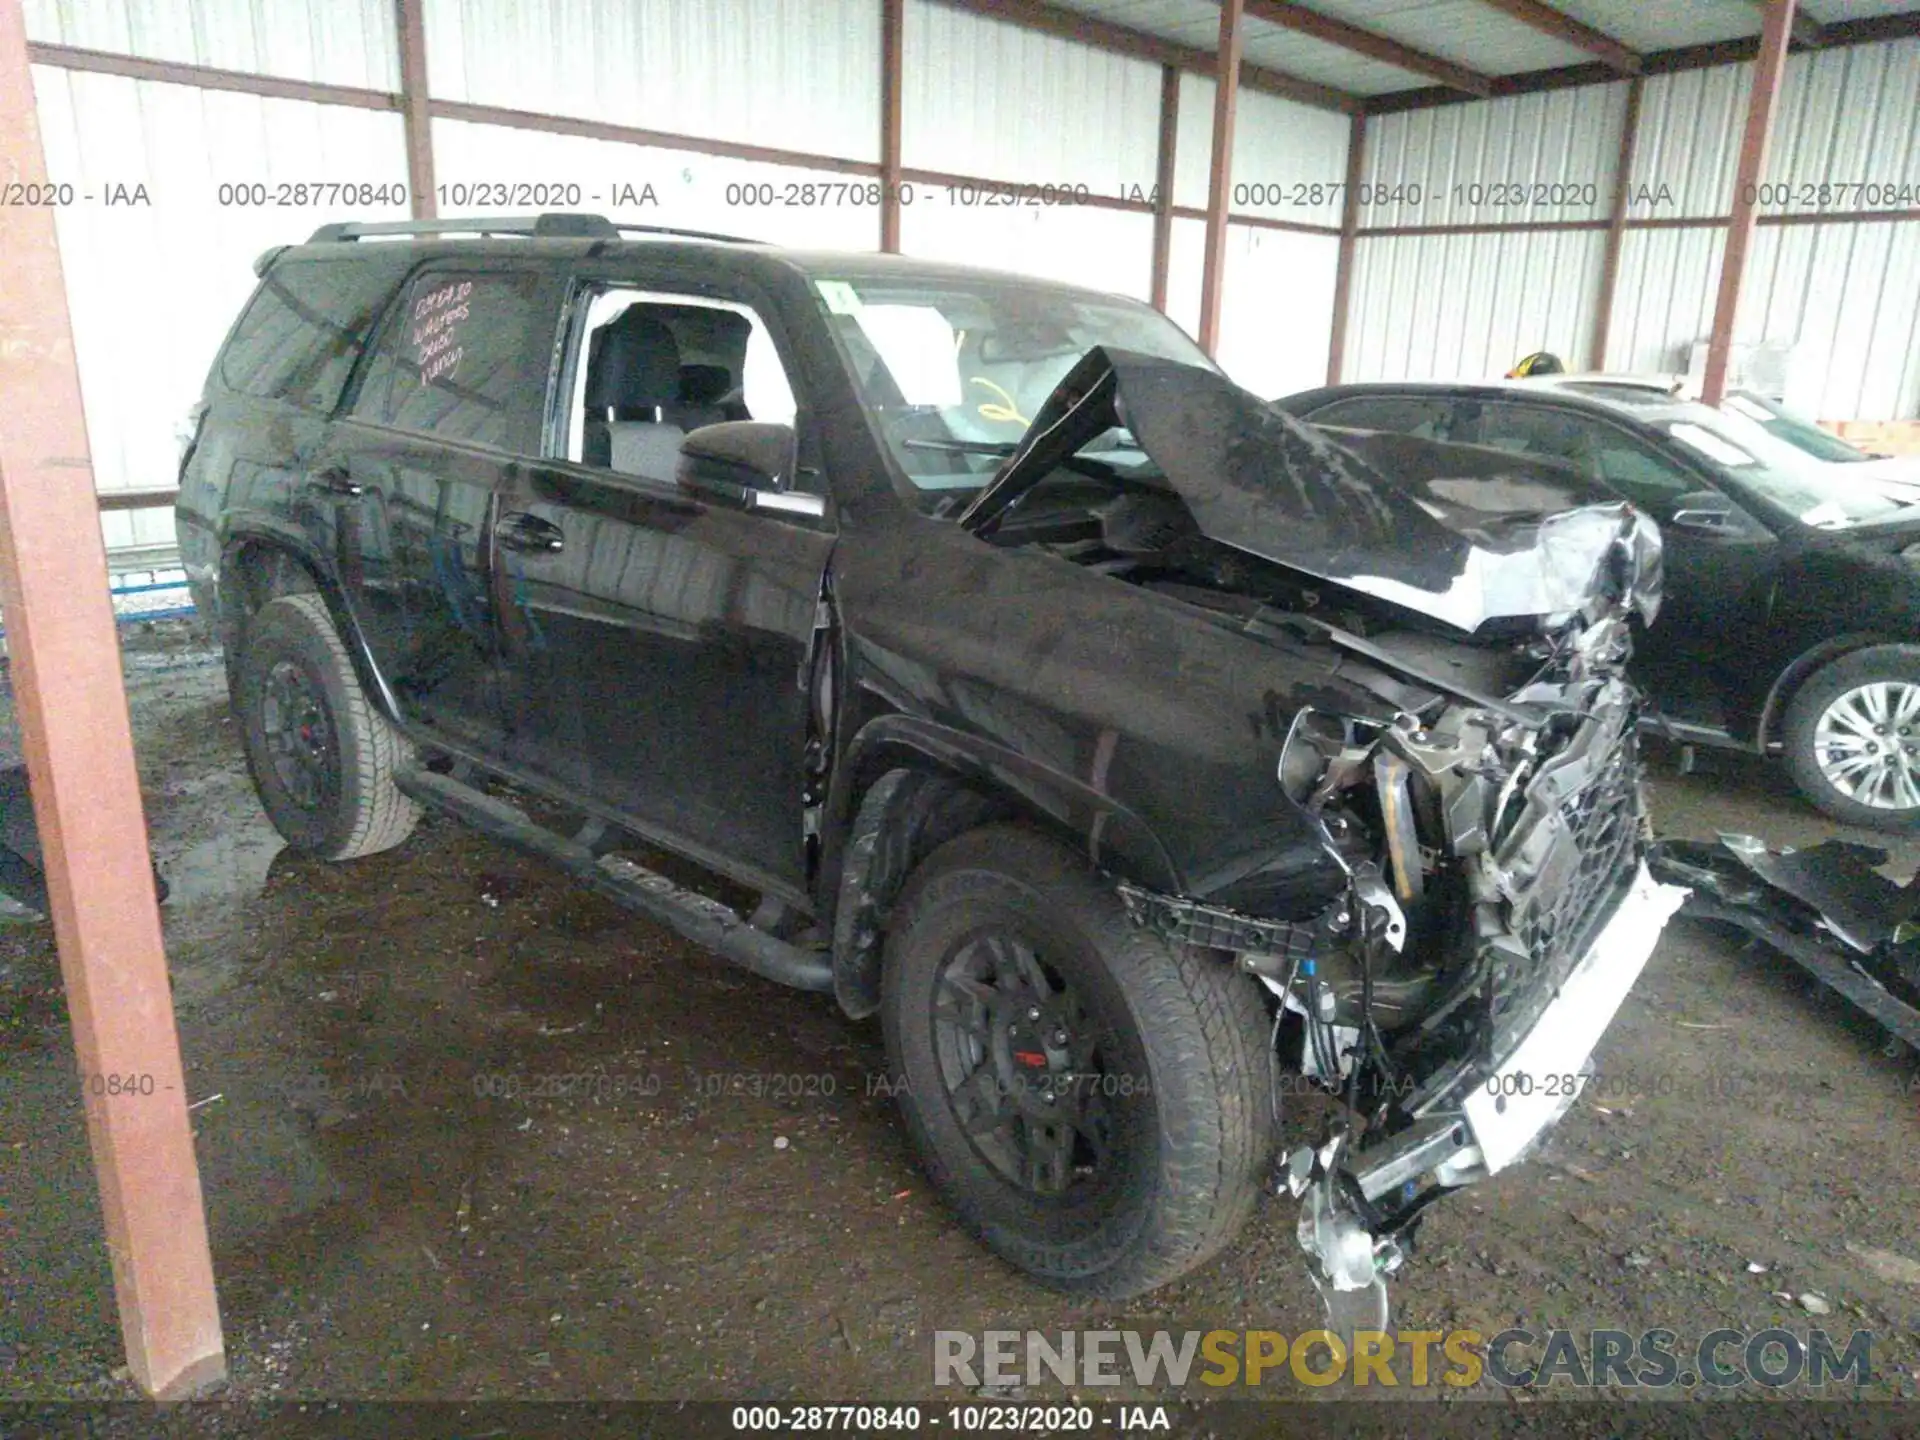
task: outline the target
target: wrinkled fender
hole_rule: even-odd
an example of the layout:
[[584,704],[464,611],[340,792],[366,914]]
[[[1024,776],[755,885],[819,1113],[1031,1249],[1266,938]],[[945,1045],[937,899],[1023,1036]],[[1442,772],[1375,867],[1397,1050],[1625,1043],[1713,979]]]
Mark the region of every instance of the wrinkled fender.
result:
[[855,736],[836,774],[830,805],[842,841],[836,860],[833,942],[834,990],[843,1012],[858,1020],[879,1009],[884,935],[892,904],[918,861],[945,841],[1011,809],[1085,850],[1091,863],[1112,868],[1159,890],[1177,889],[1178,872],[1161,843],[1138,816],[1086,784],[976,736],[897,712],[872,720]]
[[871,719],[851,741],[836,773],[830,812],[843,824],[849,823],[853,789],[896,767],[934,768],[991,797],[1004,798],[1029,817],[1071,840],[1097,868],[1111,869],[1142,886],[1177,894],[1181,886],[1181,876],[1169,853],[1145,821],[1116,798],[1093,789],[1086,781],[1036,762],[992,741],[918,717],[896,713]]
[[[312,578],[348,653],[363,691],[385,717],[397,725],[405,724],[396,696],[375,661],[354,607],[328,564],[314,551],[307,534],[299,528],[264,515],[248,515],[245,523],[223,527],[220,548],[220,569],[214,589],[217,597],[221,595],[227,576],[235,570],[240,552],[251,547],[264,547],[287,555]],[[228,630],[226,615],[220,617],[223,640]]]

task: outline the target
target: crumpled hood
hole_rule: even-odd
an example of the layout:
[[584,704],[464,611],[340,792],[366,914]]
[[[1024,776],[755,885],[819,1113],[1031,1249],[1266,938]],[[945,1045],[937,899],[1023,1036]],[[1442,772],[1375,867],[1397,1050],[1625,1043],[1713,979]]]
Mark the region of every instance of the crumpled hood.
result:
[[1209,539],[1471,630],[1490,618],[1596,615],[1613,604],[1632,605],[1650,622],[1659,605],[1660,539],[1653,522],[1564,467],[1488,449],[1385,434],[1350,432],[1337,442],[1210,370],[1125,351],[1093,348],[1040,408],[1020,448],[960,519],[983,534],[1027,491],[1104,430],[1119,425],[1131,433]]

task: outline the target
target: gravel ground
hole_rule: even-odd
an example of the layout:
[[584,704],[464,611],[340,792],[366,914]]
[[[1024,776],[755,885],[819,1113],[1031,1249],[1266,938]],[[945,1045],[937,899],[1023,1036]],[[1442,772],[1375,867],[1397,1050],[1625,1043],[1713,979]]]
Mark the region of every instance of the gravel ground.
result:
[[[162,626],[129,640],[128,681],[154,846],[176,892],[165,919],[222,1300],[234,1398],[931,1398],[934,1329],[1315,1329],[1320,1312],[1296,1259],[1291,1202],[1267,1201],[1241,1240],[1204,1272],[1129,1305],[1077,1304],[1042,1291],[985,1254],[952,1224],[919,1173],[885,1091],[878,1026],[845,1022],[829,1001],[772,988],[456,826],[431,820],[399,851],[334,868],[281,854],[247,787],[217,662]],[[1715,1329],[1874,1332],[1872,1398],[1908,1396],[1920,1382],[1920,1120],[1913,1060],[1771,956],[1688,922],[1675,922],[1601,1048],[1599,1076],[1537,1160],[1437,1207],[1395,1295],[1397,1325],[1433,1329],[1672,1329],[1683,1347]],[[129,1398],[49,928],[13,920],[0,937],[0,1399]],[[1728,828],[1806,844],[1833,832],[1765,763],[1709,753],[1690,777],[1656,751],[1651,795],[1661,833],[1703,836]],[[1280,1368],[1257,1393],[1270,1398],[1321,1398]],[[1912,873],[1920,844],[1896,845],[1891,874]],[[1559,1380],[1524,1397],[1592,1396]],[[1129,1386],[1093,1398],[1182,1399]]]

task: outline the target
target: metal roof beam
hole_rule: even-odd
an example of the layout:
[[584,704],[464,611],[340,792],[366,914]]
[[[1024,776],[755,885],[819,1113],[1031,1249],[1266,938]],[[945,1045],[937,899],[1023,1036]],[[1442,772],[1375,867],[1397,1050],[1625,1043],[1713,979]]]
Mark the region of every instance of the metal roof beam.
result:
[[[1791,20],[1790,38],[1794,44],[1808,48],[1817,48],[1825,43],[1825,32],[1822,24],[1796,7]],[[1750,8],[1763,12],[1767,9],[1767,0],[1743,0]]]
[[1611,69],[1625,75],[1640,74],[1641,60],[1639,54],[1613,37],[1538,0],[1480,0],[1483,4],[1544,34],[1587,52]]
[[[1642,53],[1642,73],[1649,76],[1752,61],[1760,51],[1759,35]],[[1821,27],[1822,50],[1920,37],[1920,9],[1854,20],[1829,22]],[[1494,76],[1493,93],[1495,98],[1618,81],[1620,75],[1603,64],[1595,63]],[[1450,87],[1440,86],[1378,94],[1366,99],[1366,114],[1377,115],[1455,104],[1466,98]]]
[[1485,97],[1493,91],[1491,77],[1381,35],[1309,9],[1290,0],[1245,0],[1245,13],[1249,17],[1302,34],[1428,78],[1471,95]]
[[[1040,0],[936,0],[955,9],[1145,61],[1212,78],[1217,75],[1216,52],[1187,45]],[[1364,97],[1267,68],[1243,63],[1238,74],[1241,86],[1320,108],[1351,114],[1361,110]]]

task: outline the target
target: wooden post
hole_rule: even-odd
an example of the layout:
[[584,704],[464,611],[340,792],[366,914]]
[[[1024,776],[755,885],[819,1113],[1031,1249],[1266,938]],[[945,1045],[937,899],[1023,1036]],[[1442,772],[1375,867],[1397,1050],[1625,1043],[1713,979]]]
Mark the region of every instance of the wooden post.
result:
[[412,204],[411,211],[413,219],[433,219],[438,214],[423,12],[424,0],[396,0],[396,22],[399,47],[402,116]]
[[1756,219],[1758,186],[1763,181],[1774,105],[1783,75],[1794,10],[1794,0],[1767,0],[1759,52],[1755,57],[1752,84],[1720,274],[1713,325],[1710,334],[1702,395],[1704,403],[1717,406],[1724,396],[1738,305]]
[[1244,0],[1222,0],[1216,71],[1216,89],[1198,343],[1211,356],[1217,356],[1227,240],[1227,222],[1231,189],[1232,154],[1240,67],[1244,36]]
[[1364,181],[1366,117],[1363,112],[1352,116],[1333,303],[1328,362],[1327,384],[1338,384],[1342,378],[1351,304],[1351,288],[1357,242],[1360,188]]
[[1644,86],[1642,76],[1635,75],[1628,80],[1624,115],[1600,275],[1588,368],[1595,371],[1604,370],[1629,205],[1629,195]]
[[1167,308],[1177,153],[1180,71],[1172,65],[1163,65],[1162,71],[1152,236],[1151,303],[1165,314]]
[[900,194],[902,179],[902,97],[904,62],[904,0],[881,0],[882,41],[880,167],[880,189],[881,251],[898,254],[901,249],[902,204]]
[[[135,1383],[155,1399],[183,1398],[225,1380],[225,1354],[107,578],[106,564],[52,209],[34,206],[0,206],[0,512],[0,590],[18,712],[78,1063],[76,1095],[84,1105],[128,1365]],[[0,0],[0,183],[46,181],[22,9],[17,0]]]

